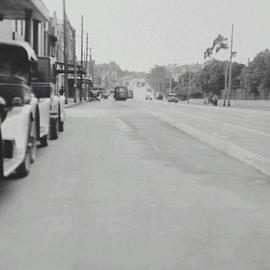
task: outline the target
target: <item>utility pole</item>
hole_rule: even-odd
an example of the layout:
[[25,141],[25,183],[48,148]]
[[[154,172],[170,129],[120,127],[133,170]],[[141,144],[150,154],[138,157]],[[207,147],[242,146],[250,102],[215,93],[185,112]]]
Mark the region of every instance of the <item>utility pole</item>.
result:
[[73,35],[73,40],[74,44],[73,48],[73,52],[74,56],[73,54],[74,70],[74,103],[78,102],[77,101],[77,96],[76,98],[77,90],[77,65],[76,48],[76,31],[74,28]]
[[[83,14],[81,17],[81,68],[82,70],[83,68]],[[80,79],[80,102],[82,102],[82,98],[83,82],[83,76],[82,71],[81,69]]]
[[88,72],[90,78],[91,72],[91,59],[92,61],[91,56],[91,48],[89,48],[89,55],[88,68]]
[[94,84],[94,67],[93,63],[92,59],[93,61],[92,56],[92,48],[90,48],[90,60],[91,70],[92,84]]
[[172,75],[170,71],[169,70],[170,78],[170,92],[172,92]]
[[225,108],[227,99],[228,85],[228,73],[229,65],[228,61],[226,61],[225,66],[225,77],[224,92],[224,100],[223,105]]
[[191,77],[191,73],[189,70],[188,75],[188,85],[187,89],[188,99],[188,105],[190,102],[190,83]]
[[88,94],[87,80],[88,74],[88,33],[87,31],[86,43],[85,64],[85,73],[86,71],[85,78],[85,93],[84,98],[86,101]]
[[68,65],[67,60],[68,62],[67,49],[67,27],[66,10],[66,2],[67,1],[63,0],[63,25],[64,49],[64,81],[65,99],[65,104],[68,104],[68,69]]
[[230,99],[232,84],[232,66],[233,50],[233,38],[234,30],[234,26],[232,23],[231,38],[231,43],[230,54],[230,58],[229,75],[229,79],[228,96],[228,106],[230,106]]

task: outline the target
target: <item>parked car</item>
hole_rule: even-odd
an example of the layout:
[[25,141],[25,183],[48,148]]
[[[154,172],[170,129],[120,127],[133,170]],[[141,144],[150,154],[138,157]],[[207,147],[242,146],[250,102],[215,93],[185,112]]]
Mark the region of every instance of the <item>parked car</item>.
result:
[[128,98],[131,99],[135,96],[134,95],[133,91],[129,89],[128,92]]
[[161,93],[157,93],[159,94],[156,94],[156,99],[159,100],[163,100],[163,95]]
[[32,92],[32,76],[37,63],[37,58],[33,50],[27,42],[9,41],[7,42],[0,42],[0,96],[4,107],[1,109],[5,112],[2,118],[0,142],[1,146],[0,160],[1,164],[1,177],[6,177],[14,173],[20,177],[24,177],[28,175],[30,171],[30,164],[35,161],[36,157],[37,141],[39,139],[40,127],[40,117],[39,104],[37,99]]
[[100,95],[101,91],[100,88],[95,87],[91,89],[89,95],[89,100],[90,102],[95,101],[99,101],[100,103]]
[[[37,96],[40,103],[49,102],[49,123],[47,115],[43,120],[41,116],[41,126],[40,133],[45,132],[46,135],[40,137],[42,138],[41,143],[42,146],[47,146],[48,142],[47,143],[48,138],[52,140],[58,139],[58,132],[64,131],[64,122],[65,118],[64,103],[64,89],[61,89],[58,93],[55,82],[56,80],[56,76],[55,59],[51,57],[38,57],[37,74],[36,79],[33,83],[33,89],[36,96]],[[48,110],[47,105],[45,110]]]
[[153,99],[152,96],[147,94],[145,97],[145,100],[152,100]]
[[169,94],[168,98],[167,99],[168,102],[171,103],[178,103],[179,100],[178,99],[176,95],[177,94],[171,94],[173,93]]

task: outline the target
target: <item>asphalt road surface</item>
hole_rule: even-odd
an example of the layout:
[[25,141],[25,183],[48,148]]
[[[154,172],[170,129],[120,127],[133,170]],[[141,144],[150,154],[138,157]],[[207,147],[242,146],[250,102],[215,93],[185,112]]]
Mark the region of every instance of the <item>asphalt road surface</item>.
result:
[[[200,124],[193,116],[209,117],[192,106],[181,113],[175,105],[158,107],[153,104],[134,102],[116,102],[109,100],[95,103],[88,103],[68,109],[65,130],[58,141],[51,141],[48,148],[39,149],[37,161],[32,167],[30,176],[22,180],[11,179],[0,182],[0,269],[11,270],[156,270],[207,270],[247,270],[270,269],[270,178],[252,167],[190,136],[169,123],[154,116],[149,112],[158,111],[170,117],[179,114],[179,121],[189,119],[187,113],[192,114],[195,125]],[[230,127],[236,131],[237,139],[230,133],[224,135],[238,143],[239,129]],[[247,129],[252,118],[242,120]],[[257,128],[262,133],[267,133],[262,124]],[[250,138],[243,145],[255,145]],[[258,152],[262,155],[268,155],[260,146]],[[218,130],[225,127],[214,122]]]

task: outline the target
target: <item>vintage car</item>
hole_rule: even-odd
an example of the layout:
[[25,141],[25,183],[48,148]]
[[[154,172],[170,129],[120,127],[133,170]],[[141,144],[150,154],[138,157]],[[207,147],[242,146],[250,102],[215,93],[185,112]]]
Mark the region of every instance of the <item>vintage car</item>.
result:
[[129,89],[128,92],[128,98],[131,99],[134,97],[134,93],[133,90]]
[[20,177],[28,176],[30,169],[30,164],[35,161],[36,155],[37,141],[39,141],[41,146],[48,146],[48,139],[57,139],[58,135],[58,131],[63,131],[64,127],[64,97],[55,91],[55,72],[52,59],[38,59],[30,45],[28,43],[20,41],[9,41],[0,43],[0,111],[4,111],[1,115],[1,131],[0,136],[1,140],[0,157],[0,173],[1,177],[6,177],[15,173]]
[[163,100],[163,94],[161,93],[156,93],[156,99],[159,100]]
[[2,109],[3,113],[1,118],[2,122],[1,129],[1,148],[0,159],[1,177],[6,177],[14,173],[21,177],[27,176],[30,170],[30,164],[35,161],[36,153],[37,141],[40,135],[40,115],[38,99],[32,94],[32,78],[37,62],[36,55],[28,43],[16,41],[0,42],[0,96]]
[[99,101],[100,103],[101,92],[101,88],[97,87],[94,87],[90,90],[89,95],[89,100],[90,102],[95,101]]
[[179,101],[179,100],[176,94],[172,93],[171,92],[168,96],[167,101],[170,103],[178,103]]
[[150,94],[146,94],[148,95],[145,95],[145,100],[152,100],[153,99],[151,95]]
[[56,79],[55,59],[50,57],[38,57],[37,74],[35,82],[33,82],[33,87],[35,95],[38,97],[40,102],[43,103],[46,101],[50,106],[46,106],[46,110],[50,110],[45,113],[49,113],[49,121],[47,116],[41,123],[41,131],[43,131],[48,135],[42,140],[41,138],[41,144],[46,147],[48,139],[49,138],[53,140],[58,138],[58,132],[64,131],[64,123],[65,117],[64,104],[65,100],[63,90],[57,91],[55,83]]

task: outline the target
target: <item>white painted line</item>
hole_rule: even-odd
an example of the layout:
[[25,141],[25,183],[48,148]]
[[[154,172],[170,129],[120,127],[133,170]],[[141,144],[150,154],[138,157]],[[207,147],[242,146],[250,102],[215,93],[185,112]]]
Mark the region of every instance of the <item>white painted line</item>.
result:
[[222,122],[220,122],[214,119],[203,116],[196,116],[189,114],[185,112],[175,111],[175,110],[173,111],[168,109],[164,109],[162,108],[161,110],[173,113],[182,114],[188,115],[189,117],[199,119],[197,118],[210,122],[215,122],[225,126],[229,126],[237,129],[241,129],[250,132],[260,135],[270,137],[270,134],[260,131],[253,129],[247,128],[242,126],[238,126],[233,124]]
[[270,159],[268,159],[252,152],[242,148],[236,145],[216,137],[217,136],[210,135],[203,132],[190,126],[180,122],[176,122],[172,119],[163,115],[160,113],[150,111],[143,109],[143,111],[151,115],[160,120],[170,124],[171,125],[199,140],[210,145],[219,150],[251,166],[267,176],[270,176]]

